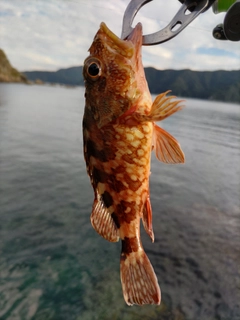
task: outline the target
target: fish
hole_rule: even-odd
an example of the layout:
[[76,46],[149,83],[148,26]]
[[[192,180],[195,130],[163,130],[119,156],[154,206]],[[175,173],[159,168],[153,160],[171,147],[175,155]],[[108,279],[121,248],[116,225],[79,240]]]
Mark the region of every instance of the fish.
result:
[[85,85],[85,106],[82,124],[83,132],[83,146],[87,172],[93,188],[94,198],[90,220],[93,227],[102,237],[111,242],[122,241],[120,260],[120,275],[124,299],[127,305],[161,304],[161,292],[155,272],[143,248],[140,236],[140,220],[153,243],[154,237],[152,222],[152,210],[150,200],[149,182],[151,153],[154,149],[157,158],[162,162],[172,164],[184,162],[185,156],[177,140],[166,131],[157,125],[156,121],[161,121],[182,109],[182,100],[176,100],[176,96],[169,96],[169,91],[159,94],[153,102],[145,76],[142,60],[142,24],[138,23],[126,40],[122,40],[116,35],[102,22],[94,38],[89,50],[89,56],[84,60],[83,73]]

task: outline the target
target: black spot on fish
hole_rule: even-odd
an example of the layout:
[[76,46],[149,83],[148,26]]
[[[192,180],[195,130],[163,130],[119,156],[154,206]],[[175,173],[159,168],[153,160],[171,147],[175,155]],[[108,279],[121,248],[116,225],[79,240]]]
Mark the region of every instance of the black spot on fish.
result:
[[86,142],[86,151],[89,159],[91,155],[92,156],[96,159],[103,163],[108,161],[111,160],[115,159],[115,156],[116,148],[112,146],[108,145],[105,144],[107,143],[102,143],[102,149],[99,149],[99,148],[95,142],[90,139],[87,139]]
[[102,199],[106,207],[108,208],[113,204],[113,200],[112,197],[108,191],[104,191],[104,193],[102,195]]
[[108,183],[111,189],[118,193],[122,191],[122,190],[126,190],[127,188],[121,181],[117,180],[115,176],[113,175],[109,175]]
[[97,159],[101,161],[101,162],[105,162],[108,161],[107,154],[103,151],[105,150],[98,150],[96,145],[95,142],[89,139],[88,139],[86,143],[87,152],[89,156],[92,156]]
[[128,238],[130,237],[125,237],[123,241],[122,239],[122,253],[126,254],[130,254],[132,252],[137,252],[139,248],[140,244],[140,242],[138,238],[136,237]]
[[105,172],[94,167],[92,173],[93,179],[96,184],[100,183],[98,182],[105,183],[106,183],[108,179],[108,174],[105,173]]
[[[119,204],[117,206],[117,211],[118,217],[121,223],[121,221],[123,221],[129,223],[135,219],[136,219],[137,212],[136,211],[136,205],[135,201],[128,202],[123,200],[121,200]],[[127,213],[125,212],[128,211]]]
[[113,220],[115,223],[118,229],[119,227],[120,229],[120,225],[119,220],[116,214],[113,212],[111,215],[113,219]]

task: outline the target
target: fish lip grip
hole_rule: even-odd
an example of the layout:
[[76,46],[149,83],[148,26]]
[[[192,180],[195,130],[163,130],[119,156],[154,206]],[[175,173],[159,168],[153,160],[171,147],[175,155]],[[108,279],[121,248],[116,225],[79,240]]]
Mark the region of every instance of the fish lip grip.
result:
[[[224,19],[223,23],[217,25],[213,30],[213,37],[219,40],[221,40],[240,41],[240,0],[237,0],[229,7]],[[213,8],[214,13],[223,12],[225,10],[219,11],[215,8]]]
[[224,19],[223,26],[225,35],[228,40],[233,41],[239,41],[240,39],[240,1],[238,0],[229,8]]
[[[201,13],[207,10],[212,4],[216,0],[200,0],[196,1],[190,0],[180,0],[180,2],[183,2],[182,5],[177,13],[166,27],[159,31],[151,34],[143,35],[142,45],[154,45],[162,43],[167,41],[178,35],[185,27],[189,24]],[[131,25],[137,13],[143,5],[153,0],[131,0],[125,11],[123,19],[122,31],[121,38],[125,39],[129,36],[133,29]]]

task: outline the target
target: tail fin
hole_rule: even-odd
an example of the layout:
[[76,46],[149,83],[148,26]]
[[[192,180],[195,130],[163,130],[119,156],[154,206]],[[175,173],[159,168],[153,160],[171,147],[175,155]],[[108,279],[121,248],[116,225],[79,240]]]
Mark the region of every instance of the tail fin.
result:
[[147,256],[142,247],[139,246],[137,251],[128,253],[122,251],[120,265],[121,279],[124,299],[129,306],[135,304],[139,305],[148,304],[160,304],[161,298],[161,294],[157,278],[154,271],[152,266]]

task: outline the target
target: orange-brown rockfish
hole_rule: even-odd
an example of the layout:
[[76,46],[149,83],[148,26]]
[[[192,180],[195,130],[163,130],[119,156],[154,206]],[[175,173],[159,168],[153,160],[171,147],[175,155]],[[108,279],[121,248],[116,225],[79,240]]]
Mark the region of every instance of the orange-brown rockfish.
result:
[[141,59],[142,33],[142,27],[139,22],[131,34],[126,40],[122,40],[110,31],[102,22],[89,50],[90,55],[85,59],[83,73],[86,87],[85,96],[86,102],[83,121],[84,155],[95,197],[92,210],[91,221],[93,228],[102,236],[111,242],[122,241],[122,248],[120,264],[121,279],[124,298],[128,305],[137,304],[160,304],[161,296],[157,279],[152,266],[142,246],[140,238],[140,222],[142,218],[143,226],[153,242],[152,213],[149,195],[150,158],[153,147],[158,159],[166,163],[184,163],[184,155],[177,141],[168,133],[156,125],[154,121],[160,121],[181,109],[179,102],[165,95],[169,92],[158,95],[153,103],[147,84]]

